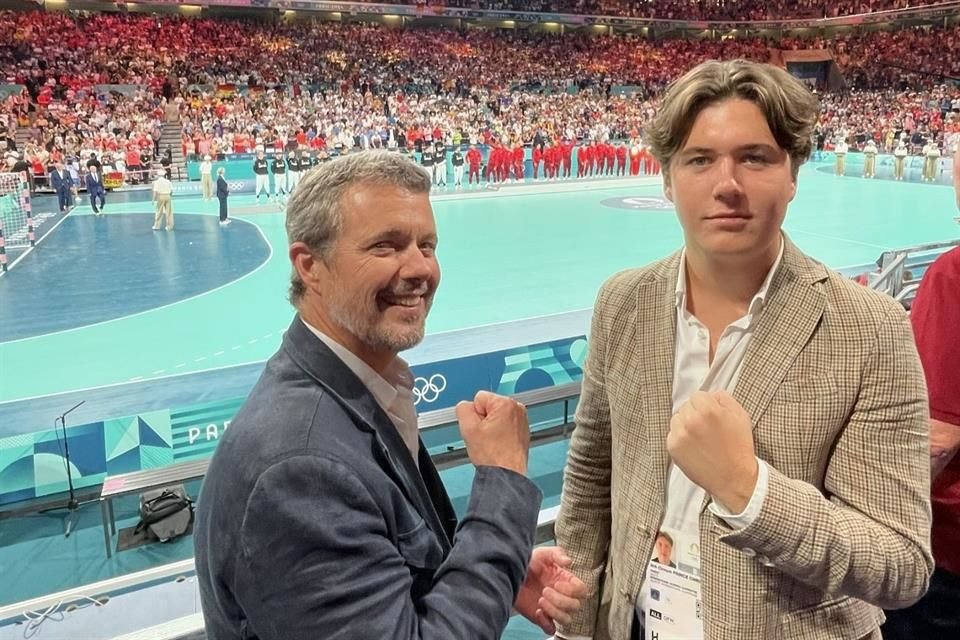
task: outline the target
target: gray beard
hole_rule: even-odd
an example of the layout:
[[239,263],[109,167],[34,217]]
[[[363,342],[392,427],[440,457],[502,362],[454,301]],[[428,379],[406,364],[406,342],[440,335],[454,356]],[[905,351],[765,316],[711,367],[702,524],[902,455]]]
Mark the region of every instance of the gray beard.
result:
[[332,318],[366,345],[377,350],[386,350],[396,353],[412,348],[421,342],[424,336],[424,325],[419,326],[414,330],[412,326],[409,331],[393,332],[383,330],[380,326],[370,325],[364,322],[362,318],[355,316],[338,304],[330,306],[329,311]]

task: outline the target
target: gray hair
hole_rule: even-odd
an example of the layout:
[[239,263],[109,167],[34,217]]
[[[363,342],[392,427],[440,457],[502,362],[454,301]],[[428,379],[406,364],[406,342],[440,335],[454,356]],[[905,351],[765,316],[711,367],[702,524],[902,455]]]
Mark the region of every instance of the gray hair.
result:
[[[328,258],[342,228],[341,198],[350,188],[359,185],[390,186],[398,187],[414,193],[429,193],[433,184],[429,174],[409,158],[392,151],[365,151],[340,157],[315,167],[301,178],[287,204],[285,225],[288,239],[288,246],[296,242],[302,242],[323,261]],[[294,268],[292,273],[289,294],[291,304],[297,305],[305,292],[305,285]]]
[[796,179],[800,166],[809,158],[812,148],[812,135],[817,119],[819,107],[817,97],[800,81],[781,68],[772,65],[739,60],[726,61],[707,61],[695,67],[668,87],[658,112],[647,131],[652,153],[664,168],[664,179],[668,182],[670,164],[685,142],[699,113],[706,107],[729,98],[740,98],[754,103],[763,113],[776,143],[790,155],[793,178]]

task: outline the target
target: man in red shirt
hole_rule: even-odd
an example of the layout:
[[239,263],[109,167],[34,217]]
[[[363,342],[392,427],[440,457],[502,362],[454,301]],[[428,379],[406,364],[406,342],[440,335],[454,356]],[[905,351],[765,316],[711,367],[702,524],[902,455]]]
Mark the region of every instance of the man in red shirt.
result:
[[471,144],[469,149],[466,154],[465,158],[468,165],[468,184],[473,184],[474,178],[475,178],[478,185],[480,184],[480,168],[482,161],[482,157],[481,153],[476,147],[476,145]]
[[553,150],[553,163],[555,180],[562,178],[562,167],[564,159],[564,147],[563,142],[559,139],[554,141]]
[[519,182],[523,182],[525,177],[524,172],[524,157],[525,153],[524,148],[521,142],[518,139],[512,151],[512,162],[514,177]]
[[626,176],[626,165],[627,151],[625,146],[619,140],[615,145],[615,151],[617,163],[617,176]]
[[[956,455],[960,447],[960,340],[956,331],[960,323],[960,246],[940,256],[924,275],[911,311],[911,320],[928,388],[930,407],[930,444],[933,516],[931,542],[936,565],[927,595],[909,609],[887,612],[887,622],[882,628],[885,640],[939,639],[960,638],[960,455]],[[960,181],[954,168],[958,205],[960,209]]]
[[552,145],[548,142],[547,147],[544,153],[544,157],[546,168],[545,170],[549,179],[554,180],[558,179],[559,168],[562,156],[558,145],[555,141]]
[[511,162],[511,154],[508,140],[505,143],[498,145],[498,157],[499,159],[497,164],[498,170],[498,181],[506,183],[509,178]]
[[532,151],[532,165],[533,179],[538,180],[539,166],[543,159],[543,153],[541,148],[539,145],[535,145]]
[[[952,169],[953,179],[956,197],[957,210],[960,211],[960,143],[959,141],[954,155]],[[960,215],[954,219],[958,222],[960,222]]]
[[487,177],[488,183],[496,183],[500,181],[500,164],[502,155],[500,149],[501,149],[499,141],[495,141],[488,151],[487,168]]
[[563,171],[563,178],[571,178],[572,153],[574,145],[574,141],[559,141],[559,147]]

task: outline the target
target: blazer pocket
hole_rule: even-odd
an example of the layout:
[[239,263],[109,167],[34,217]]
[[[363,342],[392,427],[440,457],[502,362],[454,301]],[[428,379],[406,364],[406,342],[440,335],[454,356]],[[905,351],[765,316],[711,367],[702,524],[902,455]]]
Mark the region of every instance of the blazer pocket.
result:
[[831,397],[837,393],[837,384],[832,375],[825,375],[820,377],[783,381],[778,388],[774,397],[774,401],[791,402],[809,402]]
[[440,567],[443,559],[443,552],[435,533],[427,526],[425,521],[421,519],[414,529],[406,533],[398,534],[397,543],[400,554],[404,557],[406,564],[416,569],[433,571]]
[[787,640],[809,638],[810,629],[816,629],[835,632],[844,631],[844,637],[857,638],[865,638],[877,630],[882,620],[879,609],[859,600],[848,597],[841,597],[835,600],[825,601],[792,611],[783,618],[782,639]]

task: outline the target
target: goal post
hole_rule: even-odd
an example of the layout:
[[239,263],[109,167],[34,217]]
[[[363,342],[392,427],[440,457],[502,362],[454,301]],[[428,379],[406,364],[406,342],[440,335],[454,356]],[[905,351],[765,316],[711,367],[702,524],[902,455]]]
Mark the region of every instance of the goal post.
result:
[[0,173],[0,271],[4,272],[8,269],[6,248],[32,247],[35,245],[35,235],[30,194],[29,177],[25,172],[19,173]]

